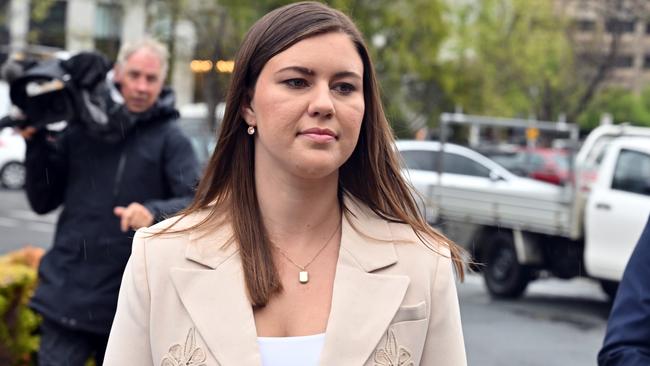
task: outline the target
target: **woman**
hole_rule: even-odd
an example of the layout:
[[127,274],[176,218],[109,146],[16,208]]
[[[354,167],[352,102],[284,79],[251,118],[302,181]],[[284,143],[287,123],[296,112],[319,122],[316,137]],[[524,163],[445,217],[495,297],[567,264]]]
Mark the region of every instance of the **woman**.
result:
[[466,365],[452,262],[462,276],[459,248],[425,224],[402,178],[390,128],[383,113],[373,67],[361,35],[347,16],[320,3],[306,2],[281,7],[263,17],[250,29],[238,53],[227,100],[227,108],[217,146],[191,206],[180,217],[137,232],[130,261],[125,273],[105,361],[105,365],[446,365]]

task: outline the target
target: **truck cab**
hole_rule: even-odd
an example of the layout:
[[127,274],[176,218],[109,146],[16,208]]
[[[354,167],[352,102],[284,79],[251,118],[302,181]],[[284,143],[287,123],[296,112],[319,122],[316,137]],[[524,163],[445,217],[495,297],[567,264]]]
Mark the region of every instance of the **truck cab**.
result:
[[650,138],[636,137],[621,137],[612,141],[603,156],[595,183],[592,185],[585,209],[585,249],[584,260],[586,269],[589,276],[605,281],[619,281],[629,258],[650,214]]

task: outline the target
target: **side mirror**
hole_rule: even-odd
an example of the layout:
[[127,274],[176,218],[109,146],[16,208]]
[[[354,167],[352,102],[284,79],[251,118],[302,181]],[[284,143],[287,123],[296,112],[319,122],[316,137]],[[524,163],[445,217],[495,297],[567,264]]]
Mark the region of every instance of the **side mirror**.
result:
[[496,172],[494,171],[490,171],[489,175],[489,179],[493,182],[504,180],[506,179],[504,178]]

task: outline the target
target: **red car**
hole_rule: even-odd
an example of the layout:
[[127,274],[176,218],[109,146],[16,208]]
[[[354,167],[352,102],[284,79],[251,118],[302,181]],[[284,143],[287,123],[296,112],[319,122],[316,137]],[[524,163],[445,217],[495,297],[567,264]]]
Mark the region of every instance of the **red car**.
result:
[[547,148],[523,148],[517,156],[517,165],[528,177],[547,182],[559,185],[565,184],[570,179],[569,162],[570,156],[567,150]]

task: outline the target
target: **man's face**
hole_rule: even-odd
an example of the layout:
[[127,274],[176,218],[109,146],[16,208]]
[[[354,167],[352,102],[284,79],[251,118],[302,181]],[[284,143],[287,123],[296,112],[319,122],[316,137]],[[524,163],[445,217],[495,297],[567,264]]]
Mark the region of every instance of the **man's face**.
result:
[[145,111],[152,107],[158,98],[163,86],[164,78],[161,60],[153,51],[144,48],[134,52],[123,64],[117,64],[115,68],[115,79],[120,85],[120,90],[128,110],[134,113],[140,113]]

